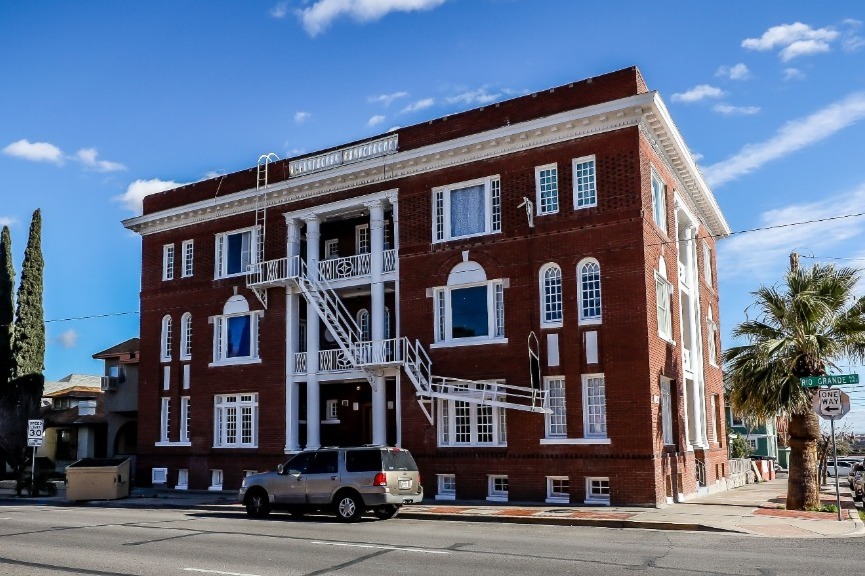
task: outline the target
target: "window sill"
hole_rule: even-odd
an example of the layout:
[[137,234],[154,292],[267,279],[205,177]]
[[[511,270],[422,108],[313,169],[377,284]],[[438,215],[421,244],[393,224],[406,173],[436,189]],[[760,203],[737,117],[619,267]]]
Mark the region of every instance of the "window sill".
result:
[[583,326],[589,326],[598,325],[602,324],[602,318],[592,318],[588,319],[578,319],[578,325]]
[[597,203],[592,204],[588,204],[580,206],[577,206],[575,200],[574,205],[574,211],[577,211],[589,208],[595,208],[597,207]]
[[610,506],[610,500],[608,499],[587,498],[584,503],[588,505],[599,505]]
[[540,440],[540,445],[610,445],[612,441],[608,438],[544,438]]
[[223,489],[222,485],[217,485],[215,486],[210,486],[208,487],[208,491],[222,491]]
[[[246,272],[238,272],[240,273],[228,274],[221,276],[215,276],[214,279],[215,280],[229,279],[236,278],[244,277],[246,276]],[[250,265],[257,264],[251,262]]]
[[154,443],[154,446],[159,447],[190,447],[192,442],[177,442],[161,441]]
[[242,358],[238,359],[222,360],[218,361],[209,363],[207,367],[233,366],[234,365],[259,364],[262,362],[261,358]]
[[173,488],[176,490],[184,491],[188,490],[188,485],[177,485]]
[[668,335],[664,334],[659,331],[658,334],[659,338],[660,338],[669,344],[673,346],[677,345],[676,344],[675,340],[674,340]]
[[487,496],[486,499],[487,501],[496,502],[508,502],[508,496],[504,495],[505,496]]
[[537,217],[541,217],[546,216],[557,214],[560,212],[557,208],[556,210],[552,210],[544,212],[539,212],[537,213]]
[[570,499],[566,497],[549,497],[545,499],[545,503],[552,504],[570,504]]
[[322,421],[321,419],[321,424],[325,425],[334,425],[339,424],[342,422],[338,419],[323,419]]
[[474,346],[494,344],[508,344],[508,338],[482,338],[480,339],[470,339],[452,340],[433,343],[429,345],[429,349],[446,348],[451,348],[469,346]]
[[237,449],[256,449],[259,447],[256,445],[233,445],[231,446],[213,446],[212,449],[224,449],[228,450]]
[[465,240],[470,239],[478,238],[497,234],[501,234],[501,231],[483,231],[485,232],[455,237],[448,237],[441,239],[433,239],[432,243],[433,245]]
[[438,444],[438,448],[453,448],[457,449],[462,448],[507,448],[507,444],[492,444],[470,443],[466,443],[464,444],[454,444],[450,445],[444,444]]
[[179,358],[180,361],[186,362],[191,361],[191,355],[189,356],[181,355]]
[[550,322],[548,323],[543,323],[541,324],[541,328],[542,330],[549,329],[559,329],[563,328],[563,322]]
[[436,500],[440,500],[453,501],[456,499],[454,494],[436,494],[434,498]]

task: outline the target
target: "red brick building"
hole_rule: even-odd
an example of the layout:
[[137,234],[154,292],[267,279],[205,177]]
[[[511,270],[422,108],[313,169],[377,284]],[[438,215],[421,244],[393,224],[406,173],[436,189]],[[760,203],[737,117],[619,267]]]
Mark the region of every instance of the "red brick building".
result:
[[[496,499],[652,505],[725,486],[727,473],[714,242],[730,230],[658,93],[649,91],[637,69],[630,68],[397,130],[372,138],[289,160],[263,156],[256,167],[146,197],[143,214],[124,223],[143,237],[138,476],[177,487],[235,489],[247,471],[270,469],[298,450],[324,445],[397,444],[412,450],[420,466],[428,497],[442,499]],[[534,378],[529,349],[538,355]]]

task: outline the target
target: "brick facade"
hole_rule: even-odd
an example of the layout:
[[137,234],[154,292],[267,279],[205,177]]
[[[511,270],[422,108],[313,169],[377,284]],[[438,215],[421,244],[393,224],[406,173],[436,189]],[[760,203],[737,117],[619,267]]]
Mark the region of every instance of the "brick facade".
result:
[[[703,275],[704,241],[714,254],[714,239],[730,232],[699,175],[671,159],[650,120],[661,119],[663,129],[675,131],[635,67],[399,130],[398,154],[342,168],[338,177],[325,172],[290,179],[288,160],[270,165],[276,199],[266,213],[265,261],[286,256],[286,212],[301,214],[385,191],[394,191],[399,202],[385,208],[389,236],[398,248],[398,278],[386,283],[384,302],[391,314],[391,334],[424,344],[436,375],[530,386],[526,338],[533,331],[540,341],[541,376],[564,377],[568,443],[546,443],[544,414],[506,409],[507,446],[439,447],[440,422],[430,426],[406,372],[387,372],[387,439],[411,450],[420,466],[428,498],[437,495],[436,474],[454,474],[459,499],[484,499],[488,494],[488,475],[508,475],[508,499],[542,501],[547,497],[546,477],[568,477],[571,502],[586,500],[586,478],[608,478],[610,503],[661,505],[668,498],[697,494],[699,465],[705,490],[723,488],[727,469],[721,370],[706,358],[709,308],[716,323],[720,317],[716,270],[712,261],[711,285]],[[224,488],[238,488],[244,470],[268,470],[287,459],[287,388],[297,381],[304,418],[304,379],[292,374],[293,354],[287,353],[287,288],[269,288],[266,311],[241,276],[215,280],[217,234],[252,227],[255,211],[236,208],[254,196],[256,171],[252,169],[146,197],[144,215],[125,223],[143,235],[138,477],[149,480],[151,467],[167,467],[172,486],[180,469],[188,470],[190,488],[207,488],[214,469],[224,471]],[[433,288],[446,285],[451,270],[466,259],[481,265],[488,279],[504,279],[505,342],[436,348]],[[433,243],[433,188],[497,175],[501,192],[501,232]],[[261,314],[259,321],[259,362],[213,367],[214,319],[236,292]],[[322,444],[368,443],[370,383],[348,379],[321,383],[321,401],[338,396],[339,425],[322,426]],[[257,446],[247,448],[214,448],[214,394],[258,393]],[[686,260],[675,237],[681,228],[696,231],[690,306],[698,305],[690,358],[700,357],[703,366],[683,366],[682,297],[677,262]],[[578,264],[591,257],[600,265],[602,301],[601,323],[578,323]],[[604,374],[607,439],[592,443],[585,432],[582,376]],[[558,213],[534,216],[533,228],[519,205],[523,198],[536,202],[535,167],[555,163],[558,171]],[[562,269],[562,327],[541,326],[541,267],[555,262]],[[594,155],[598,204],[586,208],[574,206],[572,160]],[[340,256],[354,254],[355,226],[369,217],[345,211],[321,223],[321,240],[338,238]],[[659,336],[654,278],[662,255],[672,287],[672,343]],[[660,377],[671,379],[674,444],[663,445]],[[666,183],[667,234],[653,222],[652,170]],[[350,315],[371,306],[369,284],[340,292]],[[192,313],[192,358],[179,359],[181,314]],[[160,362],[162,317],[172,316],[174,353],[170,362]],[[181,278],[181,242],[194,240],[194,275]],[[181,396],[191,398],[189,442],[179,442]],[[161,398],[170,397],[169,445],[160,445]],[[175,279],[163,281],[163,245],[175,245]],[[586,338],[591,331],[597,334],[598,363],[588,364]],[[548,365],[549,334],[558,336],[558,366]],[[598,127],[564,139],[555,133],[587,126]],[[189,364],[190,387],[182,388],[183,365]],[[327,346],[324,327],[316,349]],[[688,431],[687,419],[706,429]],[[166,365],[171,373],[167,391],[163,379]],[[585,110],[586,120],[566,118]],[[300,445],[304,444],[305,424],[300,423]],[[687,214],[696,221],[681,224]]]

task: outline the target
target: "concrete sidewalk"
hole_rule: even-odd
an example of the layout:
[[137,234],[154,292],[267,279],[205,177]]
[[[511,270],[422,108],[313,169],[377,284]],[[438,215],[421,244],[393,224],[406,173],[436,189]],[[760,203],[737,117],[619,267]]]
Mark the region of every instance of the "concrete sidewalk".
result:
[[[474,522],[494,522],[670,530],[711,531],[770,537],[817,538],[863,536],[865,530],[851,499],[842,487],[842,521],[837,521],[837,513],[788,511],[783,509],[786,489],[786,477],[768,482],[748,485],[732,490],[696,498],[688,502],[659,508],[578,506],[572,505],[540,505],[533,503],[445,502],[428,499],[426,504],[404,507],[397,518],[431,520],[450,520]],[[202,510],[242,514],[244,509],[237,502],[237,492],[219,492],[134,489],[130,497],[118,500],[78,502],[67,502],[62,494],[49,498],[18,498],[0,486],[0,505],[46,505],[125,508],[164,508]],[[824,504],[835,504],[834,487],[827,487],[823,492]]]

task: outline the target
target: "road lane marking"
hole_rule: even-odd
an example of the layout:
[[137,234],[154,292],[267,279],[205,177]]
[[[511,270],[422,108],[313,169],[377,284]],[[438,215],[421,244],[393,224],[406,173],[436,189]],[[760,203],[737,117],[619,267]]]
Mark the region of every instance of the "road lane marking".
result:
[[243,573],[239,573],[223,571],[203,569],[197,568],[184,568],[183,571],[188,571],[202,573],[223,575],[226,576],[259,576],[259,575]]
[[311,544],[346,547],[364,548],[371,549],[387,550],[433,554],[448,554],[447,551],[412,548],[391,546],[353,543],[334,542],[314,541],[310,541]]

